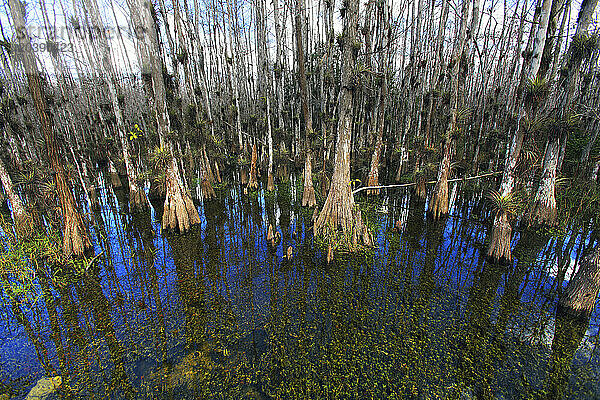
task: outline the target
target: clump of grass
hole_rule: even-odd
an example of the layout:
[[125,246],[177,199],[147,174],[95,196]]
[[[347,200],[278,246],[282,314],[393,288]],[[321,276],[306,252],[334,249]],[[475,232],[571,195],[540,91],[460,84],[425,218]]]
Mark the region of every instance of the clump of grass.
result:
[[512,192],[505,195],[504,196],[499,192],[495,190],[491,190],[489,194],[487,195],[487,199],[491,202],[493,209],[497,212],[505,212],[511,216],[515,216],[519,214],[523,211],[525,204],[523,196],[520,192]]
[[162,146],[156,146],[153,150],[150,155],[150,160],[152,164],[155,169],[165,169],[168,164],[172,159],[171,151],[167,148]]
[[536,77],[528,80],[525,91],[525,100],[526,104],[534,107],[538,105],[545,99],[549,92],[549,82],[544,78]]

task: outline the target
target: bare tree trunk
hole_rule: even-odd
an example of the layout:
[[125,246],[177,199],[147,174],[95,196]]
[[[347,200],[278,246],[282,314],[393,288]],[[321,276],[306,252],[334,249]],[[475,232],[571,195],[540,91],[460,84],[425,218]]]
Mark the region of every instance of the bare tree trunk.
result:
[[560,135],[554,134],[549,140],[546,146],[543,169],[540,183],[532,206],[526,215],[526,219],[529,225],[547,225],[551,226],[556,224],[557,210],[555,195],[555,191],[556,171],[559,153]]
[[50,164],[54,172],[54,178],[64,220],[63,235],[63,254],[67,257],[74,256],[81,256],[92,247],[90,238],[81,216],[76,206],[75,200],[65,176],[64,168],[46,101],[46,97],[43,92],[40,75],[26,27],[24,14],[25,8],[19,0],[10,0],[9,5],[19,47],[18,55],[21,59],[26,73],[28,84],[40,122],[46,143]]
[[367,246],[372,245],[372,238],[368,227],[363,223],[360,210],[355,204],[351,189],[350,178],[350,156],[353,112],[352,108],[353,100],[353,92],[352,81],[355,73],[356,59],[355,39],[357,35],[359,7],[359,2],[346,2],[347,7],[344,14],[344,27],[342,57],[342,73],[341,88],[338,100],[338,118],[336,151],[333,176],[328,196],[314,226],[315,234],[335,237],[341,227],[342,234],[351,236],[351,247],[355,248],[359,240]]
[[274,74],[277,87],[277,114],[278,128],[281,132],[284,127],[282,113],[283,115],[283,90],[284,86],[283,79],[284,67],[283,63],[284,39],[281,24],[281,14],[279,6],[279,0],[272,0],[274,11],[274,19],[276,42],[276,62]]
[[[533,204],[526,217],[529,224],[556,225],[557,209],[555,195],[555,183],[561,148],[560,144],[566,142],[566,134],[553,134],[549,136],[547,142],[542,176]],[[558,98],[556,113],[559,120],[563,120],[568,116],[575,90],[576,83],[579,76],[580,67],[583,61],[583,56],[575,54],[572,43],[565,57],[564,69],[566,73],[561,77],[557,86]],[[582,2],[578,20],[578,24],[575,37],[585,35],[598,0]]]
[[295,21],[295,31],[298,68],[298,77],[300,89],[302,112],[305,125],[305,149],[306,153],[303,177],[303,187],[302,206],[312,207],[316,205],[316,201],[315,192],[312,179],[311,156],[311,136],[313,133],[312,114],[309,108],[307,82],[305,67],[304,51],[303,44],[303,10],[305,6],[304,0],[296,0]]
[[141,10],[144,29],[140,32],[145,46],[148,50],[149,61],[151,69],[152,84],[159,137],[161,146],[168,149],[171,158],[166,167],[166,194],[164,202],[164,210],[162,218],[162,228],[185,232],[193,225],[200,223],[200,219],[189,193],[182,180],[172,144],[167,141],[167,136],[170,130],[170,124],[166,100],[166,93],[163,75],[163,67],[161,58],[156,26],[152,14],[152,3],[148,0],[128,0],[130,10],[134,9]]
[[11,179],[6,169],[2,160],[0,158],[0,180],[11,205],[16,233],[19,238],[25,240],[29,238],[35,231],[35,224],[32,216],[26,209],[17,193],[16,193]]
[[467,24],[469,19],[470,9],[470,2],[467,0],[463,0],[462,17],[458,40],[453,52],[452,62],[451,85],[451,117],[446,131],[443,155],[439,168],[437,181],[433,191],[433,194],[428,206],[428,214],[434,219],[440,218],[448,214],[448,180],[454,144],[454,139],[457,129],[457,115],[460,102],[459,95],[460,81],[459,77],[461,61],[467,38]]
[[130,208],[132,211],[145,209],[150,205],[143,189],[139,187],[137,180],[137,174],[132,162],[126,137],[126,130],[124,122],[123,112],[118,100],[116,75],[111,62],[110,50],[103,23],[98,6],[95,0],[84,0],[84,4],[91,16],[93,32],[99,48],[99,53],[97,62],[101,69],[104,80],[107,84],[111,102],[117,125],[117,131],[121,145],[125,165],[128,178]]
[[[517,91],[518,97],[516,103],[519,113],[516,127],[510,141],[500,188],[500,195],[504,198],[512,193],[515,185],[517,166],[525,135],[525,129],[520,123],[526,111],[524,103],[524,93],[526,81],[533,81],[537,75],[546,38],[546,34],[551,6],[551,0],[544,0],[539,17],[541,22],[536,31],[533,27],[530,36],[530,40],[533,46],[532,51],[532,56],[528,65],[523,64],[523,69],[528,72],[522,73]],[[501,212],[496,214],[492,229],[491,240],[487,252],[488,258],[493,262],[512,262],[512,256],[510,244],[512,237],[512,229],[509,219],[509,213]],[[535,113],[534,109],[531,114]]]
[[258,62],[258,77],[257,82],[259,92],[266,102],[266,119],[268,155],[267,190],[274,191],[273,168],[273,147],[271,123],[271,104],[270,100],[271,92],[271,80],[269,70],[269,58],[267,48],[267,37],[266,27],[267,21],[265,0],[254,0],[256,13],[256,38]]
[[595,307],[596,300],[600,289],[600,246],[596,245],[593,253],[583,259],[578,269],[569,282],[565,291],[559,299],[559,304],[566,310],[573,315],[578,317],[589,318]]
[[443,0],[440,18],[440,23],[438,29],[438,33],[436,41],[435,53],[436,59],[436,65],[434,69],[433,77],[430,84],[429,93],[430,93],[425,131],[424,143],[425,147],[429,146],[429,142],[431,135],[431,130],[434,107],[436,100],[435,91],[437,87],[438,81],[443,68],[443,51],[444,33],[445,33],[448,15],[449,4],[449,0]]
[[[385,115],[388,97],[388,73],[389,61],[391,54],[390,44],[391,40],[391,30],[389,24],[389,13],[387,1],[385,1],[381,4],[382,12],[382,17],[384,26],[383,29],[385,40],[384,48],[380,49],[381,64],[381,84],[379,106],[377,118],[377,137],[373,154],[372,155],[370,169],[367,182],[368,186],[379,186],[379,167],[383,143],[383,134],[385,123]],[[379,189],[367,190],[367,194],[379,194]]]

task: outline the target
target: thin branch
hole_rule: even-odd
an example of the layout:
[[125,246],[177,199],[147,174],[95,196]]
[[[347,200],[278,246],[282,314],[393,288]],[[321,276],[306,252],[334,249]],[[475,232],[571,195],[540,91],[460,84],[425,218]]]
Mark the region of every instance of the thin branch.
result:
[[[393,188],[408,187],[416,185],[418,183],[414,182],[413,183],[401,184],[388,185],[380,186],[368,186],[359,188],[351,192],[353,195],[364,190],[373,189],[382,189]],[[448,182],[464,181],[473,180],[490,176],[499,175],[503,173],[501,170],[496,172],[488,173],[471,177],[450,179]],[[425,184],[435,184],[437,181],[429,181]]]

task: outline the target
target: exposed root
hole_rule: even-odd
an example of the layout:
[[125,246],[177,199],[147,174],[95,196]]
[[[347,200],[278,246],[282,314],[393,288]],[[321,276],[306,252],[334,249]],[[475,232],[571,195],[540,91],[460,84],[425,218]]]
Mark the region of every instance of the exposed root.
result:
[[511,244],[512,232],[512,228],[508,217],[508,213],[504,211],[498,211],[495,216],[492,230],[490,243],[487,252],[487,259],[491,262],[497,264],[510,264],[512,261]]
[[310,154],[308,152],[305,160],[304,173],[304,180],[302,202],[302,207],[312,207],[316,205],[316,201],[315,192],[313,185],[312,178],[312,164]]
[[162,228],[168,230],[178,230],[182,233],[190,229],[192,226],[200,223],[200,219],[197,211],[189,194],[183,185],[175,158],[173,157],[166,173],[166,197],[164,203],[164,209],[162,217]]

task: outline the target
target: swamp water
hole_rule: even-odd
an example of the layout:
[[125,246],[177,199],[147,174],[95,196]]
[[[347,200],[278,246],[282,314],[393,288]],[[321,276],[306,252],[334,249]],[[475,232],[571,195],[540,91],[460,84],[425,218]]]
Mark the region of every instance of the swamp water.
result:
[[[218,199],[197,205],[203,224],[185,235],[161,235],[159,215],[153,210],[143,215],[129,215],[124,190],[102,189],[102,210],[86,214],[98,257],[84,278],[51,289],[52,297],[18,305],[33,331],[27,332],[4,294],[0,319],[0,398],[23,398],[39,379],[53,371],[62,377],[62,386],[46,398],[233,399],[473,399],[571,398],[576,399],[599,399],[598,312],[588,321],[575,321],[556,310],[556,265],[572,265],[590,240],[588,231],[576,232],[562,239],[529,232],[514,236],[515,262],[507,268],[490,264],[483,259],[489,217],[482,194],[466,193],[453,197],[450,217],[437,223],[425,219],[425,205],[412,199],[409,191],[394,191],[390,197],[363,204],[378,246],[372,253],[340,254],[328,265],[327,252],[312,235],[312,211],[300,208],[297,183],[282,183],[273,194],[242,195],[238,188],[220,190]],[[282,235],[275,250],[265,240],[269,223]],[[400,234],[391,230],[398,218],[402,223]]]

